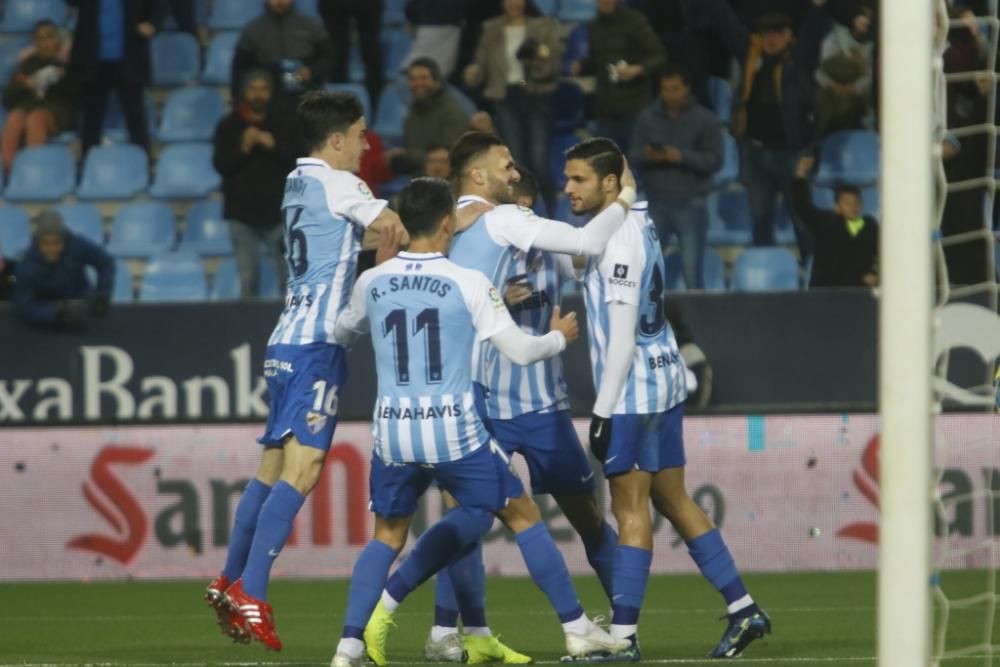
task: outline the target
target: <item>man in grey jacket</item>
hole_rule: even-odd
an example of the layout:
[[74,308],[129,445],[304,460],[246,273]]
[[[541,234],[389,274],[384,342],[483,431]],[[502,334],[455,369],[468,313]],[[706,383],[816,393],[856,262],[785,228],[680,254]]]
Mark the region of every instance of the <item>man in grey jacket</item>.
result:
[[666,68],[660,78],[660,98],[641,113],[634,128],[629,159],[641,174],[649,203],[649,211],[663,244],[671,234],[678,238],[685,282],[689,289],[703,289],[703,259],[707,236],[708,218],[706,197],[712,187],[713,174],[721,167],[724,155],[723,132],[719,119],[691,98],[689,76],[682,67],[671,65]]
[[245,26],[237,43],[232,64],[233,99],[240,99],[239,85],[248,69],[257,68],[269,70],[274,78],[274,91],[293,101],[308,90],[320,88],[328,78],[333,68],[333,46],[322,23],[294,9],[294,0],[265,0],[265,12]]

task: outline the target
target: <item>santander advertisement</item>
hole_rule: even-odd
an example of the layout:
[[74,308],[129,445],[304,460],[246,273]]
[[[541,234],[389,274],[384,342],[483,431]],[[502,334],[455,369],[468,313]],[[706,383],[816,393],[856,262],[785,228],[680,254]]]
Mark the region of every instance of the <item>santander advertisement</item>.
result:
[[[5,509],[0,515],[0,580],[211,577],[222,565],[239,492],[254,473],[259,455],[256,425],[214,425],[210,426],[20,429],[0,430],[0,473]],[[870,415],[826,415],[822,416],[696,417],[685,419],[688,491],[721,528],[739,566],[746,571],[790,571],[876,568],[880,474],[878,417]],[[936,561],[950,568],[996,567],[1000,526],[1000,416],[955,414],[939,418],[935,462],[937,472]],[[348,576],[357,552],[371,536],[372,519],[367,506],[371,437],[367,423],[340,424],[323,476],[298,517],[291,541],[274,567],[276,576]],[[654,572],[694,572],[684,544],[666,520],[656,519]],[[543,514],[574,573],[590,572],[580,543],[550,498],[538,497]],[[484,550],[489,573],[526,574],[516,546],[497,521]],[[432,490],[424,500],[412,530],[417,535],[441,515],[440,497]],[[515,468],[527,480],[526,466],[515,456]],[[600,483],[601,501],[609,508],[605,484]],[[585,440],[586,422],[578,419],[577,429]]]

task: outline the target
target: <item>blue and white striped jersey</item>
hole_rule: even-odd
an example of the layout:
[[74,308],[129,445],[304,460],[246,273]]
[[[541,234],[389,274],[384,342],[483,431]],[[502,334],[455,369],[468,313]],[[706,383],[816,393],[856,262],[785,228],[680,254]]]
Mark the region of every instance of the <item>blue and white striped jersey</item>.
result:
[[299,158],[295,169],[287,176],[282,209],[288,278],[284,309],[268,343],[302,345],[318,342],[334,343],[334,326],[338,315],[347,305],[355,279],[358,255],[364,230],[381,214],[388,202],[375,198],[365,183],[349,172],[333,169],[324,161],[313,158]]
[[665,317],[664,304],[665,271],[661,248],[654,226],[648,217],[644,201],[633,206],[623,226],[610,240],[604,253],[588,261],[584,283],[589,335],[589,343],[595,388],[599,391],[604,363],[606,359],[609,328],[607,303],[617,301],[637,306],[639,315],[636,333],[636,345],[631,368],[613,414],[647,414],[663,412],[684,401],[687,396],[684,365],[673,332]]
[[[540,230],[548,221],[523,206],[501,205],[487,212],[468,229],[454,237],[448,257],[456,264],[479,271],[501,290],[512,277],[526,274],[534,289],[533,297],[511,310],[514,320],[527,334],[540,335],[546,333],[553,307],[559,304],[560,285],[575,276],[568,256],[532,249],[532,245]],[[491,418],[510,419],[525,413],[563,409],[568,405],[560,355],[526,366],[517,366],[488,343],[484,343],[473,359],[475,378],[489,389],[488,410]],[[463,196],[458,199],[458,207],[485,200],[474,196]]]
[[340,325],[359,332],[370,329],[376,359],[378,390],[373,419],[376,453],[384,462],[407,463],[436,463],[460,459],[488,442],[489,436],[475,408],[471,366],[474,344],[486,340],[514,324],[497,289],[479,272],[460,267],[440,253],[404,253],[360,275],[348,308],[341,317]]

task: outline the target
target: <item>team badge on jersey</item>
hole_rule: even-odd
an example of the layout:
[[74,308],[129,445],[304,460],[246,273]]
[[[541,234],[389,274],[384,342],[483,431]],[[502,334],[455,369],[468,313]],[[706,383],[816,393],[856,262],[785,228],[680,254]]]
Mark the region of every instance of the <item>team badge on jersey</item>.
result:
[[359,192],[368,198],[373,199],[374,196],[369,188],[365,182],[359,180],[357,185]]
[[309,411],[306,416],[307,427],[312,434],[317,434],[323,430],[327,422],[327,416],[319,412],[313,411]]
[[494,305],[495,310],[503,310],[507,308],[499,292],[495,287],[491,286],[489,290],[489,296]]

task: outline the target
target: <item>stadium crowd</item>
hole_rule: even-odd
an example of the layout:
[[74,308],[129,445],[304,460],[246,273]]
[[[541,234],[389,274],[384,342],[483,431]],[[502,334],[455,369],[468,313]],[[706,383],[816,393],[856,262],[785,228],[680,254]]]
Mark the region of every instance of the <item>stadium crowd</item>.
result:
[[[31,219],[50,203],[72,233],[104,245],[119,266],[113,300],[130,301],[137,295],[132,277],[142,278],[138,298],[201,299],[275,295],[283,274],[280,204],[283,178],[300,152],[290,113],[303,92],[324,86],[354,91],[363,102],[371,129],[360,175],[376,195],[390,198],[417,174],[445,175],[447,149],[467,128],[497,133],[540,184],[536,210],[557,219],[575,220],[562,192],[563,151],[587,135],[610,137],[628,154],[667,253],[670,288],[759,290],[878,284],[878,16],[876,0],[238,0],[37,0],[0,3],[0,73],[3,77],[1,252],[9,269],[31,245]],[[985,2],[956,0],[945,63],[950,72],[987,69],[988,29],[974,17],[986,14]],[[950,182],[983,176],[990,139],[986,134],[949,138],[942,149]],[[984,79],[949,85],[948,127],[985,122],[991,82]],[[945,235],[983,228],[985,185],[948,196],[942,225]],[[983,247],[970,242],[947,249],[951,280],[969,284],[986,280]],[[147,259],[160,277],[183,265],[194,270],[163,290],[145,289]]]

